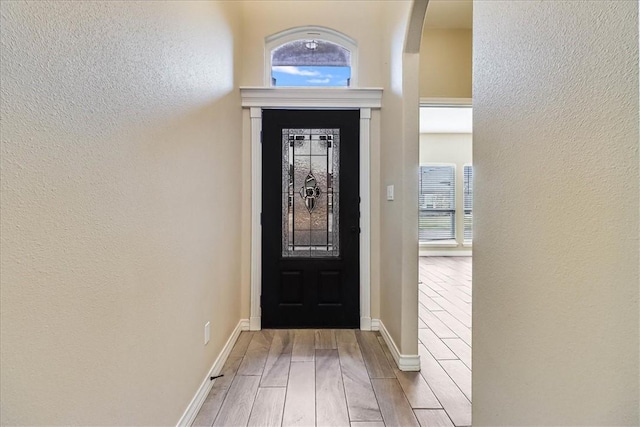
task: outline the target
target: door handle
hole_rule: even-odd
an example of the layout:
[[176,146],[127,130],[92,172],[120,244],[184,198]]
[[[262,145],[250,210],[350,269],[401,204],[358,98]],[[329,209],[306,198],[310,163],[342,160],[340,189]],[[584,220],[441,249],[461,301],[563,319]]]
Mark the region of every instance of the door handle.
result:
[[355,234],[359,234],[360,232],[360,228],[357,226],[354,226],[350,227],[351,232]]

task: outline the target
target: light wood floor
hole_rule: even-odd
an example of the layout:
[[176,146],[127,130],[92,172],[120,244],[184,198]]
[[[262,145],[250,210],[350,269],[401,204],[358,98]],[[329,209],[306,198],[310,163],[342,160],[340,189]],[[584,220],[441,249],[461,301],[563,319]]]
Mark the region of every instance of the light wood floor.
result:
[[376,427],[387,426],[471,426],[471,257],[421,257],[420,261],[419,308],[419,348],[422,372],[403,372],[396,369],[391,355],[379,333],[354,330],[264,330],[257,332],[242,332],[223,369],[224,376],[216,380],[193,425],[199,426],[324,426]]

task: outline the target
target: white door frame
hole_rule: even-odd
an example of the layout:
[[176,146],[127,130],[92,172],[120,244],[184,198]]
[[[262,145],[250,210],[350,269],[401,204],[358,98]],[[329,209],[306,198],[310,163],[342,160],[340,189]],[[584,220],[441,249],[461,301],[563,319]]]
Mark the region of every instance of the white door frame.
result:
[[359,189],[361,198],[360,237],[360,329],[371,330],[370,260],[371,250],[370,148],[371,130],[371,110],[381,108],[382,88],[372,88],[320,89],[316,88],[260,88],[240,87],[242,107],[250,109],[251,131],[251,198],[251,297],[250,330],[261,330],[261,310],[260,306],[261,286],[261,230],[260,217],[262,206],[261,182],[262,178],[262,146],[261,142],[262,124],[262,109],[278,108],[301,109],[360,109],[360,117]]

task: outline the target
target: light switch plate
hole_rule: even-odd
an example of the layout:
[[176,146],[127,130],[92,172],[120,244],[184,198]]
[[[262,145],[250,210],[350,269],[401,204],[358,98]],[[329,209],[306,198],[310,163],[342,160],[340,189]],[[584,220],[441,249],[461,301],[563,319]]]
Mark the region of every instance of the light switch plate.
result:
[[204,344],[206,345],[210,340],[210,322],[208,322],[205,324],[204,331]]
[[388,185],[387,188],[387,200],[389,201],[393,201],[394,199],[394,185]]

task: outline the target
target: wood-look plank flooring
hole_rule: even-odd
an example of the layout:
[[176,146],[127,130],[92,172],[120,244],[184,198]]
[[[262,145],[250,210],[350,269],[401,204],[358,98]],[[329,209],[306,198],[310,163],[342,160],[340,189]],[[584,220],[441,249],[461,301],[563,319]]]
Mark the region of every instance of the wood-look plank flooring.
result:
[[472,288],[471,279],[472,257],[420,257],[419,264],[419,320],[419,351],[421,362],[421,373],[443,409],[435,408],[416,408],[414,412],[421,426],[471,426],[471,302]]
[[406,426],[471,426],[471,257],[420,257],[419,310],[419,351],[421,358],[421,373],[398,371],[380,333],[355,330],[265,330],[257,332],[242,332],[223,368],[224,376],[216,380],[193,424],[197,426],[329,426],[363,427]]

